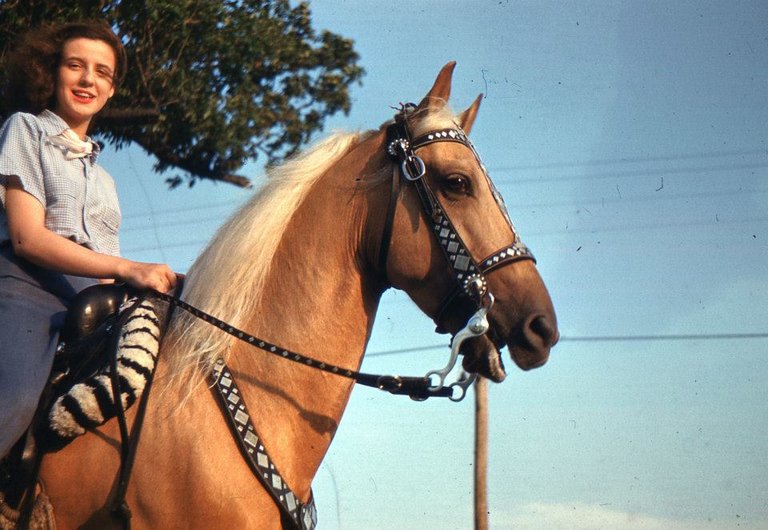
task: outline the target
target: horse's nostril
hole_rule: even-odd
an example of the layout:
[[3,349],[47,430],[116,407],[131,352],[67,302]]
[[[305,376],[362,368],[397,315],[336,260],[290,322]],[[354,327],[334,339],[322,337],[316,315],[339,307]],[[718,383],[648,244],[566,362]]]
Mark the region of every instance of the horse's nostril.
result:
[[529,341],[534,340],[545,348],[550,348],[558,342],[559,338],[559,333],[555,325],[546,316],[540,315],[533,318],[530,322],[526,331],[526,335],[532,334],[536,337],[529,336]]

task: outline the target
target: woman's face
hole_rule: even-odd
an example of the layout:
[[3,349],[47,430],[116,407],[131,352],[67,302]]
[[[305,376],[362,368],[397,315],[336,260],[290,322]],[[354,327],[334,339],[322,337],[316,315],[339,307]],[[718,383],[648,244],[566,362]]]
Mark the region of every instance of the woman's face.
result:
[[53,110],[77,133],[84,137],[92,117],[103,108],[107,101],[114,93],[113,83],[116,60],[112,47],[104,41],[85,38],[76,38],[66,41],[63,46],[61,62],[59,66],[55,90],[56,105]]

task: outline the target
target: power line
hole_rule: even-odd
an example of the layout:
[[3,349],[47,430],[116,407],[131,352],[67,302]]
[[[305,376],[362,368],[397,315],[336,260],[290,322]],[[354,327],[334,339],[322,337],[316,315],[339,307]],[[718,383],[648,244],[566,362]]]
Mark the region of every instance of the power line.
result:
[[752,196],[759,194],[768,193],[768,188],[741,188],[736,190],[719,190],[719,191],[678,194],[670,193],[655,193],[651,195],[647,194],[639,196],[621,197],[616,196],[585,201],[567,201],[532,203],[523,203],[517,204],[513,202],[507,202],[509,208],[514,210],[521,209],[571,207],[578,207],[583,208],[584,205],[588,205],[603,206],[609,204],[619,204],[624,205],[634,203],[647,202],[718,198],[732,196],[745,195]]
[[[703,221],[699,220],[673,223],[669,222],[652,223],[629,225],[605,226],[596,226],[581,228],[569,228],[553,230],[525,230],[525,236],[528,240],[530,237],[551,236],[557,236],[583,234],[598,235],[608,233],[620,233],[657,230],[667,230],[671,228],[692,227],[713,227],[738,224],[743,224],[752,223],[756,224],[768,222],[768,216],[762,216],[758,217],[733,219],[716,219],[708,221]],[[639,241],[638,245],[648,244]]]
[[[177,220],[160,223],[156,223],[152,222],[152,225],[163,228],[169,228],[174,227],[195,225],[213,222],[217,222],[223,224],[226,219],[228,219],[229,215],[225,216],[226,217],[221,216],[199,217],[188,220]],[[136,232],[150,229],[152,227],[148,227],[145,225],[140,226],[132,226],[121,229],[121,233],[130,232]]]
[[[596,336],[565,336],[560,338],[560,342],[633,342],[686,341],[731,340],[768,339],[768,332],[763,333],[733,333],[711,334],[682,334],[660,335],[630,335]],[[446,343],[425,346],[386,350],[376,352],[366,353],[366,357],[373,357],[394,355],[450,348]]]
[[[580,228],[568,228],[553,230],[525,230],[526,237],[558,236],[584,234],[593,235],[607,233],[647,231],[652,230],[667,230],[673,227],[700,227],[705,226],[709,227],[751,223],[763,223],[768,221],[768,216],[734,219],[716,219],[708,221],[701,220],[675,223],[652,223],[629,225],[607,226]],[[154,245],[146,245],[134,247],[123,247],[124,254],[159,250],[161,248],[165,250],[193,247],[199,247],[207,243],[209,239],[204,240],[196,239],[172,244]],[[637,245],[643,245],[640,241]]]
[[615,342],[638,341],[679,341],[702,340],[730,340],[759,339],[768,338],[768,333],[725,333],[721,334],[683,334],[661,335],[628,335],[606,336],[581,336],[561,337],[560,342]]
[[500,166],[492,169],[503,171],[516,171],[546,169],[569,168],[591,166],[622,164],[633,164],[647,162],[667,162],[679,160],[697,160],[719,158],[753,156],[757,155],[764,156],[768,156],[768,150],[764,148],[760,149],[721,151],[716,151],[705,153],[686,153],[674,155],[662,155],[643,157],[625,157],[609,159],[605,159],[587,160],[579,162],[555,162],[539,164]]
[[[211,211],[216,208],[237,206],[240,201],[232,200],[200,207],[183,207],[161,212],[150,211],[152,219],[149,226],[134,226],[123,228],[122,234],[150,229],[154,232],[155,245],[144,245],[126,249],[127,252],[165,251],[177,248],[199,247],[208,241],[199,239],[166,245],[159,244],[158,229],[203,224],[222,221],[222,215],[199,217],[188,221],[170,220],[158,223],[154,218],[158,215],[179,214],[191,212]],[[680,200],[764,193],[768,192],[767,188],[753,188],[749,189],[727,190],[672,195],[666,194],[656,194],[656,196],[630,197],[625,199],[605,198],[601,199],[601,204],[610,203],[644,202],[662,200]],[[538,182],[549,182],[561,180],[578,180],[586,178],[600,178],[630,176],[642,174],[651,174],[683,172],[696,172],[726,169],[768,168],[768,164],[750,164],[739,166],[719,166],[646,171],[640,170],[568,177],[561,177],[541,179],[529,179]],[[662,161],[710,158],[751,154],[764,154],[763,151],[734,151],[710,154],[669,156],[629,159],[588,161],[574,164],[558,163],[531,167],[550,167],[628,163],[644,161]],[[642,230],[667,229],[673,226],[714,226],[720,223],[729,224],[764,222],[767,218],[759,217],[746,219],[683,222],[684,223],[603,227],[599,231],[626,232]],[[563,201],[548,203],[513,205],[515,209],[526,208],[541,208],[578,206],[574,203]],[[528,232],[529,236],[574,234],[580,230],[567,230],[565,231]],[[515,166],[496,169],[515,170],[530,166]],[[142,215],[132,215],[125,219],[132,219],[143,217]],[[591,228],[589,232],[594,233],[596,228]],[[527,182],[523,179],[516,182]],[[590,204],[599,202],[594,200]]]
[[[606,172],[577,175],[546,177],[531,177],[521,178],[515,175],[499,177],[494,175],[493,179],[496,184],[512,182],[516,184],[531,183],[546,184],[560,182],[626,178],[649,177],[656,177],[660,175],[671,175],[690,174],[699,175],[706,172],[762,169],[768,168],[768,164],[762,163],[750,164],[711,166],[699,166],[669,169],[641,169],[625,171],[606,171]],[[489,170],[493,176],[493,171]]]
[[[507,182],[513,182],[517,184],[530,182],[541,183],[582,180],[644,176],[656,176],[660,174],[692,173],[699,174],[703,172],[768,168],[768,164],[763,163],[755,164],[727,165],[665,169],[638,170],[610,172],[582,175],[540,178],[495,177],[496,183]],[[624,158],[586,161],[580,162],[566,162],[535,165],[501,166],[488,168],[492,175],[497,172],[505,172],[526,171],[540,169],[573,168],[591,166],[645,162],[719,158],[731,156],[764,155],[768,154],[765,150],[747,150],[745,151],[727,151],[708,154],[687,154],[667,156]],[[155,212],[150,208],[150,213],[162,216],[177,213],[198,212],[211,209],[226,207],[238,206],[243,202],[238,199],[223,201],[202,206],[188,207],[182,207]],[[135,214],[124,217],[125,221],[145,217],[147,214]],[[722,194],[740,193],[727,191]],[[742,193],[749,193],[749,189]],[[720,195],[716,192],[713,196]],[[158,225],[164,226],[163,222]],[[764,190],[753,190],[759,192]]]
[[[582,207],[586,204],[623,204],[641,202],[664,201],[708,198],[768,193],[768,188],[743,188],[736,190],[722,190],[715,192],[704,192],[684,194],[658,194],[650,196],[619,198],[605,198],[584,202],[565,201],[557,202],[527,203],[517,204],[513,202],[508,203],[510,208],[517,209],[568,207]],[[127,233],[160,228],[167,228],[212,222],[222,222],[227,217],[217,216],[197,217],[190,220],[174,220],[162,222],[150,221],[150,226],[144,225],[126,227],[121,229],[121,233]],[[185,213],[194,212],[199,213],[206,210],[226,206],[239,206],[231,202],[214,206],[207,206],[199,208],[181,208],[160,212],[152,212],[152,214],[163,216],[172,213]],[[124,218],[124,220],[133,219],[146,216],[140,215],[135,215]]]
[[155,242],[159,247],[159,251],[163,262],[167,261],[164,250],[161,245],[157,223],[155,221],[155,211],[152,206],[152,202],[146,187],[140,174],[136,169],[130,150],[128,152],[129,165],[134,174],[134,179],[139,185],[145,200],[151,216],[151,228],[154,236]]
[[142,219],[146,217],[148,213],[151,214],[162,216],[179,213],[186,213],[197,212],[222,208],[238,208],[243,203],[238,199],[228,199],[230,200],[216,202],[198,206],[187,206],[172,208],[167,208],[160,211],[155,211],[150,208],[150,212],[128,215],[123,217],[123,220],[129,221],[135,219]]

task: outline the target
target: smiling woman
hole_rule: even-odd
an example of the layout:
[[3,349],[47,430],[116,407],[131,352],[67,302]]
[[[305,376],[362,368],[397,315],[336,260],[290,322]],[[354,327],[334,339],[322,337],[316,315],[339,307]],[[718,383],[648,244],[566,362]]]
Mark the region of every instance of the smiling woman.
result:
[[135,262],[120,257],[118,237],[120,211],[113,179],[95,162],[101,148],[86,135],[92,120],[114,94],[126,70],[126,55],[120,40],[105,23],[88,21],[42,29],[26,35],[10,58],[5,83],[5,105],[14,112],[0,130],[0,311],[0,459],[4,458],[31,422],[41,392],[48,377],[64,313],[76,293],[97,281],[123,281],[135,287],[167,291],[175,285],[175,274],[167,265]]
[[85,136],[91,118],[106,105],[108,99],[114,95],[115,53],[110,45],[104,41],[85,38],[79,38],[66,41],[63,47],[61,61],[58,71],[54,112],[65,120],[78,135]]

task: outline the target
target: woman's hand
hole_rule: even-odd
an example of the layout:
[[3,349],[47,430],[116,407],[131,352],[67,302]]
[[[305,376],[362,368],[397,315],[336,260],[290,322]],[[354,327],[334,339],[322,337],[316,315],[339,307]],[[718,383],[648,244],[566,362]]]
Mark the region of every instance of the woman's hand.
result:
[[144,263],[125,260],[120,268],[117,279],[139,289],[153,289],[164,293],[168,292],[176,286],[177,277],[173,270],[166,264]]

